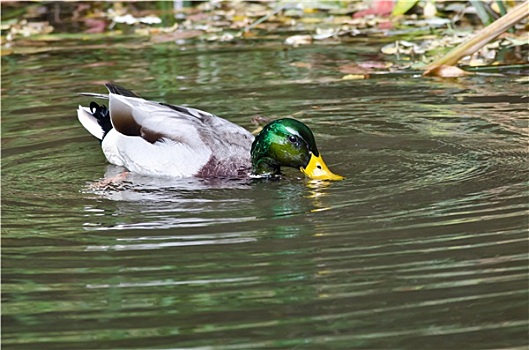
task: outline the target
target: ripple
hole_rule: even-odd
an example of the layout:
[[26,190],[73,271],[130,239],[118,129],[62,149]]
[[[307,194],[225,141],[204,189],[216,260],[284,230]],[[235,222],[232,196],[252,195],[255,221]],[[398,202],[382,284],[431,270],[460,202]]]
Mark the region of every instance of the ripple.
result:
[[[337,80],[337,62],[350,59],[351,52],[339,47],[301,48],[287,52],[255,48],[240,51],[187,47],[185,52],[159,46],[146,53],[127,50],[128,69],[114,70],[123,53],[107,53],[104,44],[70,55],[65,52],[23,57],[7,67],[9,84],[2,122],[2,282],[3,342],[6,347],[23,349],[110,348],[185,348],[204,349],[293,348],[314,349],[387,348],[483,348],[522,349],[527,345],[528,219],[528,166],[526,101],[513,79],[496,77],[485,85],[479,76],[457,81],[422,80],[406,77],[349,82]],[[328,165],[347,180],[333,183],[304,180],[296,169],[285,169],[285,178],[277,182],[156,179],[129,174],[124,182],[110,182],[124,169],[107,165],[97,142],[84,132],[75,119],[72,92],[94,90],[93,76],[122,80],[141,93],[170,102],[187,103],[224,115],[250,128],[249,115],[295,116],[311,126]],[[308,62],[323,69],[304,70],[289,65],[292,60]],[[258,70],[233,71],[233,62],[251,62]],[[64,82],[60,67],[78,78]],[[20,71],[33,65],[31,76]],[[108,63],[90,68],[90,61]]]

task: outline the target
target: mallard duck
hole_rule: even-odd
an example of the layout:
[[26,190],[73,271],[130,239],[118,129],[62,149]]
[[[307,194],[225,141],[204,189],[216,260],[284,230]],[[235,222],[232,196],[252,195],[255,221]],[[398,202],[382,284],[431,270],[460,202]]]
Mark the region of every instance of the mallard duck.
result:
[[216,177],[237,178],[243,177],[270,178],[279,176],[281,167],[293,167],[298,169],[309,178],[323,180],[340,180],[344,177],[332,173],[325,164],[317,148],[313,134],[306,125],[292,118],[285,118],[273,121],[265,126],[256,137],[243,128],[217,116],[197,109],[146,100],[129,90],[114,84],[106,83],[109,94],[82,94],[94,97],[108,99],[108,107],[92,102],[89,107],[78,106],[78,118],[81,123],[90,133],[101,141],[103,152],[109,163],[125,167],[131,172],[147,175],[178,177],[193,177],[212,178]]

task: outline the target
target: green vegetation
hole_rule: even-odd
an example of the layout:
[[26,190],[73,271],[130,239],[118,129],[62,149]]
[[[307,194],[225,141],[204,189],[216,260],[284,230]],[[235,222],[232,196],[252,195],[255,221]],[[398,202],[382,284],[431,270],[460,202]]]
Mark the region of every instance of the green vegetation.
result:
[[[336,45],[373,39],[387,43],[381,47],[383,70],[425,69],[455,46],[465,42],[479,30],[516,7],[526,7],[523,15],[487,40],[498,39],[474,52],[467,52],[456,60],[462,67],[509,65],[526,65],[528,56],[527,25],[528,2],[501,0],[480,1],[388,0],[291,2],[287,1],[258,2],[242,1],[219,1],[201,2],[176,0],[151,2],[36,2],[32,3],[2,2],[2,55],[25,54],[51,49],[46,43],[107,38],[135,37],[147,46],[170,42],[179,45],[193,42],[238,44],[263,42],[281,45],[288,49],[303,45]],[[347,75],[346,79],[362,79],[382,68],[363,69]]]

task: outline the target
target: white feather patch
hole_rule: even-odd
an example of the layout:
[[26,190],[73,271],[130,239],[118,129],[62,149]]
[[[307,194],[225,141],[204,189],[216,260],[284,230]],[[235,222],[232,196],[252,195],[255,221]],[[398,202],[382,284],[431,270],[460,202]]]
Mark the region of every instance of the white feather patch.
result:
[[199,141],[192,147],[186,144],[181,143],[166,139],[162,142],[158,142],[151,144],[140,137],[132,136],[126,136],[112,129],[106,136],[102,143],[102,149],[108,161],[113,164],[123,166],[132,172],[144,175],[149,175],[175,177],[188,177],[195,176],[208,161],[211,155],[211,150]]

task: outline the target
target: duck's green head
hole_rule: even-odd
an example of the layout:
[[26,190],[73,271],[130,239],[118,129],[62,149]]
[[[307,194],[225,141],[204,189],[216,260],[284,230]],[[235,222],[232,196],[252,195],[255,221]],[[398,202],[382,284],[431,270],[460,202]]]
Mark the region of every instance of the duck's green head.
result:
[[252,145],[251,151],[252,163],[252,171],[253,175],[263,177],[271,177],[279,175],[281,166],[297,168],[307,176],[312,179],[325,180],[342,180],[343,177],[332,173],[328,168],[324,162],[318,151],[312,131],[304,124],[294,119],[288,118],[284,118],[272,122],[265,126],[261,132],[257,135]]

